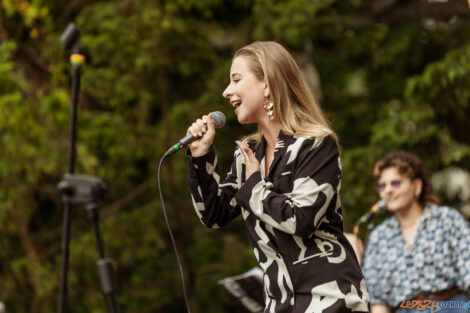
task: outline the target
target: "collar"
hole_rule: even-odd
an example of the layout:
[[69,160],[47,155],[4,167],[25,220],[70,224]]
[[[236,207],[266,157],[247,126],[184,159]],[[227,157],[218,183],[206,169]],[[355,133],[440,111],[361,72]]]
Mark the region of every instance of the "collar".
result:
[[[272,162],[268,171],[268,175],[271,177],[272,173],[271,169],[274,169],[277,164],[282,157],[282,156],[286,154],[287,148],[290,144],[294,136],[286,133],[284,131],[280,130],[275,146],[274,155]],[[255,156],[260,163],[265,156],[265,152],[267,144],[266,140],[263,135],[261,142],[255,150]]]
[[[441,212],[441,211],[437,205],[433,203],[428,203],[430,204],[427,204],[423,211],[423,213],[421,217],[420,216],[419,224],[424,224],[431,219],[438,218]],[[387,224],[387,228],[399,228],[399,226],[398,219],[393,215],[392,215],[389,220]]]
[[[426,229],[426,225],[428,224],[430,220],[434,219],[439,218],[441,211],[436,204],[430,203],[424,209],[422,216],[420,217],[418,227],[415,234],[413,243],[408,247],[407,246],[407,251],[413,251],[415,247],[416,241],[421,235],[422,232]],[[386,229],[388,229],[391,237],[388,238],[388,240],[399,240],[404,243],[404,242],[399,225],[398,219],[393,215],[388,219],[386,220],[384,225]]]

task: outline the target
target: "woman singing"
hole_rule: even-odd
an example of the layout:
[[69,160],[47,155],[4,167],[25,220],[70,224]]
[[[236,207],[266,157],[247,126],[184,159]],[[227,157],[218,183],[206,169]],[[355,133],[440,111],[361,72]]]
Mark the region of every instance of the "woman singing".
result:
[[[375,164],[374,175],[380,197],[387,201],[387,210],[393,214],[376,228],[370,235],[364,256],[363,269],[371,295],[372,313],[388,313],[393,308],[397,308],[396,312],[405,313],[430,312],[449,313],[469,312],[465,307],[453,304],[466,303],[469,299],[465,294],[470,289],[470,229],[465,219],[454,209],[436,204],[436,198],[432,193],[432,186],[421,160],[415,156],[404,151],[395,151],[385,156]],[[439,301],[442,305],[437,308]]]
[[238,147],[234,154],[234,162],[224,181],[220,182],[216,154],[212,145],[215,132],[211,115],[205,116],[193,123],[187,132],[201,138],[192,143],[188,154],[189,170],[189,184],[196,213],[207,227],[220,228],[239,215],[243,216],[255,256],[264,272],[265,312],[369,312],[369,297],[366,285],[352,247],[343,234],[342,217],[339,194],[341,172],[337,138],[329,126],[291,55],[280,45],[274,42],[256,42],[242,48],[235,53],[230,72],[230,82],[223,94],[234,109],[240,124],[257,123],[259,131],[237,142]]

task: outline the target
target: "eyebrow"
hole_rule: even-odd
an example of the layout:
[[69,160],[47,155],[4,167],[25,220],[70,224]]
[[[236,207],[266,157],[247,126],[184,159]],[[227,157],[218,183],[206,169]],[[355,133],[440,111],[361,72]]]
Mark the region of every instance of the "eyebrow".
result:
[[236,73],[232,73],[231,75],[232,79],[235,75],[242,75],[240,73],[234,72]]

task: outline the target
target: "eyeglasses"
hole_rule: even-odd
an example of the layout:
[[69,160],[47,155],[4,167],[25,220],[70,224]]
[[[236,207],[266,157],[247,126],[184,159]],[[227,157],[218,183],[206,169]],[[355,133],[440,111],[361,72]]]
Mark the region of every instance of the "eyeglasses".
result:
[[[390,181],[390,185],[391,185],[393,189],[399,189],[401,186],[402,181],[397,179],[398,180],[392,180]],[[385,182],[380,182],[377,184],[377,188],[379,192],[384,192],[386,188],[387,183]]]

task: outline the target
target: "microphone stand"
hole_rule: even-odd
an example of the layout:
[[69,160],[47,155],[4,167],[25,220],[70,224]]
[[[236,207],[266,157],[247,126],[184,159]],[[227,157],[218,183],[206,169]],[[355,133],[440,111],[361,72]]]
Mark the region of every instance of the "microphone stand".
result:
[[67,284],[71,221],[70,214],[71,204],[84,204],[86,209],[88,218],[93,224],[96,244],[99,255],[97,263],[102,292],[106,300],[108,312],[113,313],[120,313],[117,301],[116,294],[118,290],[116,276],[113,265],[109,259],[105,258],[103,241],[99,226],[99,215],[97,207],[97,201],[101,199],[107,187],[101,178],[94,177],[87,175],[78,175],[74,174],[75,161],[76,155],[75,145],[77,133],[76,128],[78,101],[80,87],[81,67],[84,62],[85,58],[81,52],[79,40],[80,34],[76,26],[71,22],[61,36],[61,40],[65,47],[72,52],[70,58],[72,69],[71,98],[72,107],[70,117],[70,133],[68,155],[67,172],[64,176],[62,181],[58,184],[58,188],[61,193],[64,204],[63,232],[62,239],[61,271],[60,278],[58,306],[58,313],[64,313],[66,306]]
[[107,304],[108,312],[113,313],[118,313],[120,312],[117,300],[116,294],[118,290],[116,276],[113,265],[110,259],[105,258],[103,241],[101,235],[99,225],[99,214],[97,208],[96,202],[91,202],[86,205],[87,214],[88,218],[93,224],[94,231],[97,249],[99,254],[99,258],[97,262],[98,271],[101,285],[102,292],[105,298]]
[[[80,54],[80,34],[78,28],[72,23],[70,23],[61,35],[61,40],[65,47],[72,52],[70,59],[72,66],[71,100],[72,105],[70,115],[69,134],[70,132],[68,152],[67,174],[74,174],[76,149],[75,150],[76,132],[76,122],[81,73],[81,66],[83,62],[72,62],[72,56],[84,59],[84,56]],[[61,313],[65,312],[67,290],[68,268],[71,218],[70,215],[70,204],[67,200],[64,204],[63,229],[62,242],[61,267],[59,293],[58,312]]]

